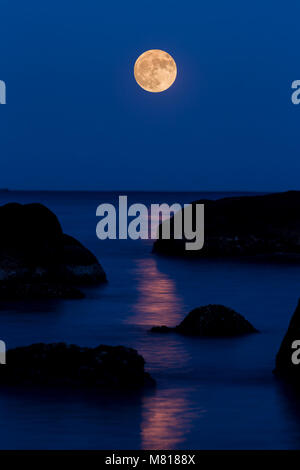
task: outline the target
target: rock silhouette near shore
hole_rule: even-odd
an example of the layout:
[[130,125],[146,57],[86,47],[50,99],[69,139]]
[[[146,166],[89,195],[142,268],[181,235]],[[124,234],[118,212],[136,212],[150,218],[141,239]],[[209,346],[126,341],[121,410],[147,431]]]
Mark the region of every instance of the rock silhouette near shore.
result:
[[166,326],[155,326],[150,330],[155,333],[167,333],[173,331],[180,334],[189,336],[220,337],[229,337],[258,332],[242,315],[227,307],[222,305],[207,305],[195,309],[190,312],[179,325],[173,328]]
[[175,240],[172,234],[172,224],[173,218],[171,218],[171,240],[164,240],[160,238],[154,243],[153,249],[154,253],[194,257],[227,257],[256,256],[260,255],[292,259],[300,261],[300,191],[291,191],[287,192],[253,196],[231,197],[220,199],[215,201],[209,200],[200,200],[192,203],[193,208],[198,203],[204,204],[204,227],[205,239],[203,249],[196,251],[185,251],[185,239]]
[[106,276],[104,271],[94,255],[78,241],[74,238],[63,233],[61,226],[55,214],[41,204],[25,204],[11,203],[0,207],[0,300],[16,300],[42,298],[80,298],[84,296],[77,286],[98,284],[106,281]]
[[145,362],[142,356],[138,354],[136,350],[122,346],[109,346],[101,345],[95,348],[81,347],[74,345],[68,345],[64,343],[56,343],[50,344],[38,343],[33,345],[8,350],[6,354],[6,365],[0,365],[0,384],[11,385],[41,386],[84,387],[92,388],[135,389],[147,386],[152,386],[156,383],[144,369]]

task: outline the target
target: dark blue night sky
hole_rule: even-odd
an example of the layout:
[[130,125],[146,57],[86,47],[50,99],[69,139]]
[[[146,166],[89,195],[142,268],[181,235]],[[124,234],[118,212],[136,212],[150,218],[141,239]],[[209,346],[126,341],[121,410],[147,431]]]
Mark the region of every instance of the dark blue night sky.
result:
[[[7,83],[7,105],[0,107],[0,125],[1,163],[0,186],[18,189],[70,189],[221,190],[273,190],[300,189],[299,175],[300,165],[300,107],[291,103],[291,82],[300,78],[299,30],[300,26],[300,1],[291,1],[286,4],[274,0],[243,2],[236,0],[198,1],[140,1],[54,0],[50,2],[1,0],[0,55],[0,79]],[[152,48],[164,49],[173,56],[178,66],[178,76],[174,85],[164,93],[152,94],[140,89],[133,78],[133,64],[140,53]]]

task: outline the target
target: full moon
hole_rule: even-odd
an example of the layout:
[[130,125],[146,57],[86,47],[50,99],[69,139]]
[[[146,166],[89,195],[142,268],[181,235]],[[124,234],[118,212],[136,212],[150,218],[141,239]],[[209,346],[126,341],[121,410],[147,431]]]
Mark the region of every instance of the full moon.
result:
[[149,50],[140,55],[136,61],[134,67],[134,75],[137,82],[143,89],[149,92],[161,92],[167,90],[175,81],[177,74],[177,66],[172,56],[165,51],[153,49],[154,50]]

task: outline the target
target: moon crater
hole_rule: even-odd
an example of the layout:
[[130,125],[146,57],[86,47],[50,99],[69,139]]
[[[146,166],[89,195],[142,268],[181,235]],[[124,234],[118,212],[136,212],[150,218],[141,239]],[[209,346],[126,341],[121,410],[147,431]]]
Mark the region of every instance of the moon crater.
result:
[[166,52],[161,50],[157,50],[149,50],[140,55],[136,61],[134,67],[134,75],[137,82],[144,90],[151,92],[161,92],[167,90],[175,81],[177,74],[177,66],[172,56]]

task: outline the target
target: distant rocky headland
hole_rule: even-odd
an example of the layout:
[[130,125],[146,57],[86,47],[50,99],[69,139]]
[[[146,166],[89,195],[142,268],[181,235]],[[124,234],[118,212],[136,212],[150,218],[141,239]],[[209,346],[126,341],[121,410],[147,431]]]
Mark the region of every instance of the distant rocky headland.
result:
[[185,239],[174,239],[174,229],[172,233],[172,217],[171,222],[171,239],[159,239],[154,243],[153,252],[170,255],[194,257],[242,257],[267,256],[291,259],[300,261],[300,191],[289,191],[287,192],[253,196],[231,197],[220,199],[215,201],[203,199],[192,203],[193,208],[198,204],[204,204],[205,236],[204,247],[198,251],[185,251]]
[[85,295],[79,290],[78,286],[99,284],[106,281],[105,273],[95,256],[76,239],[63,233],[62,228],[55,214],[42,204],[26,204],[10,203],[0,207],[0,300],[50,299],[55,298],[81,298]]

